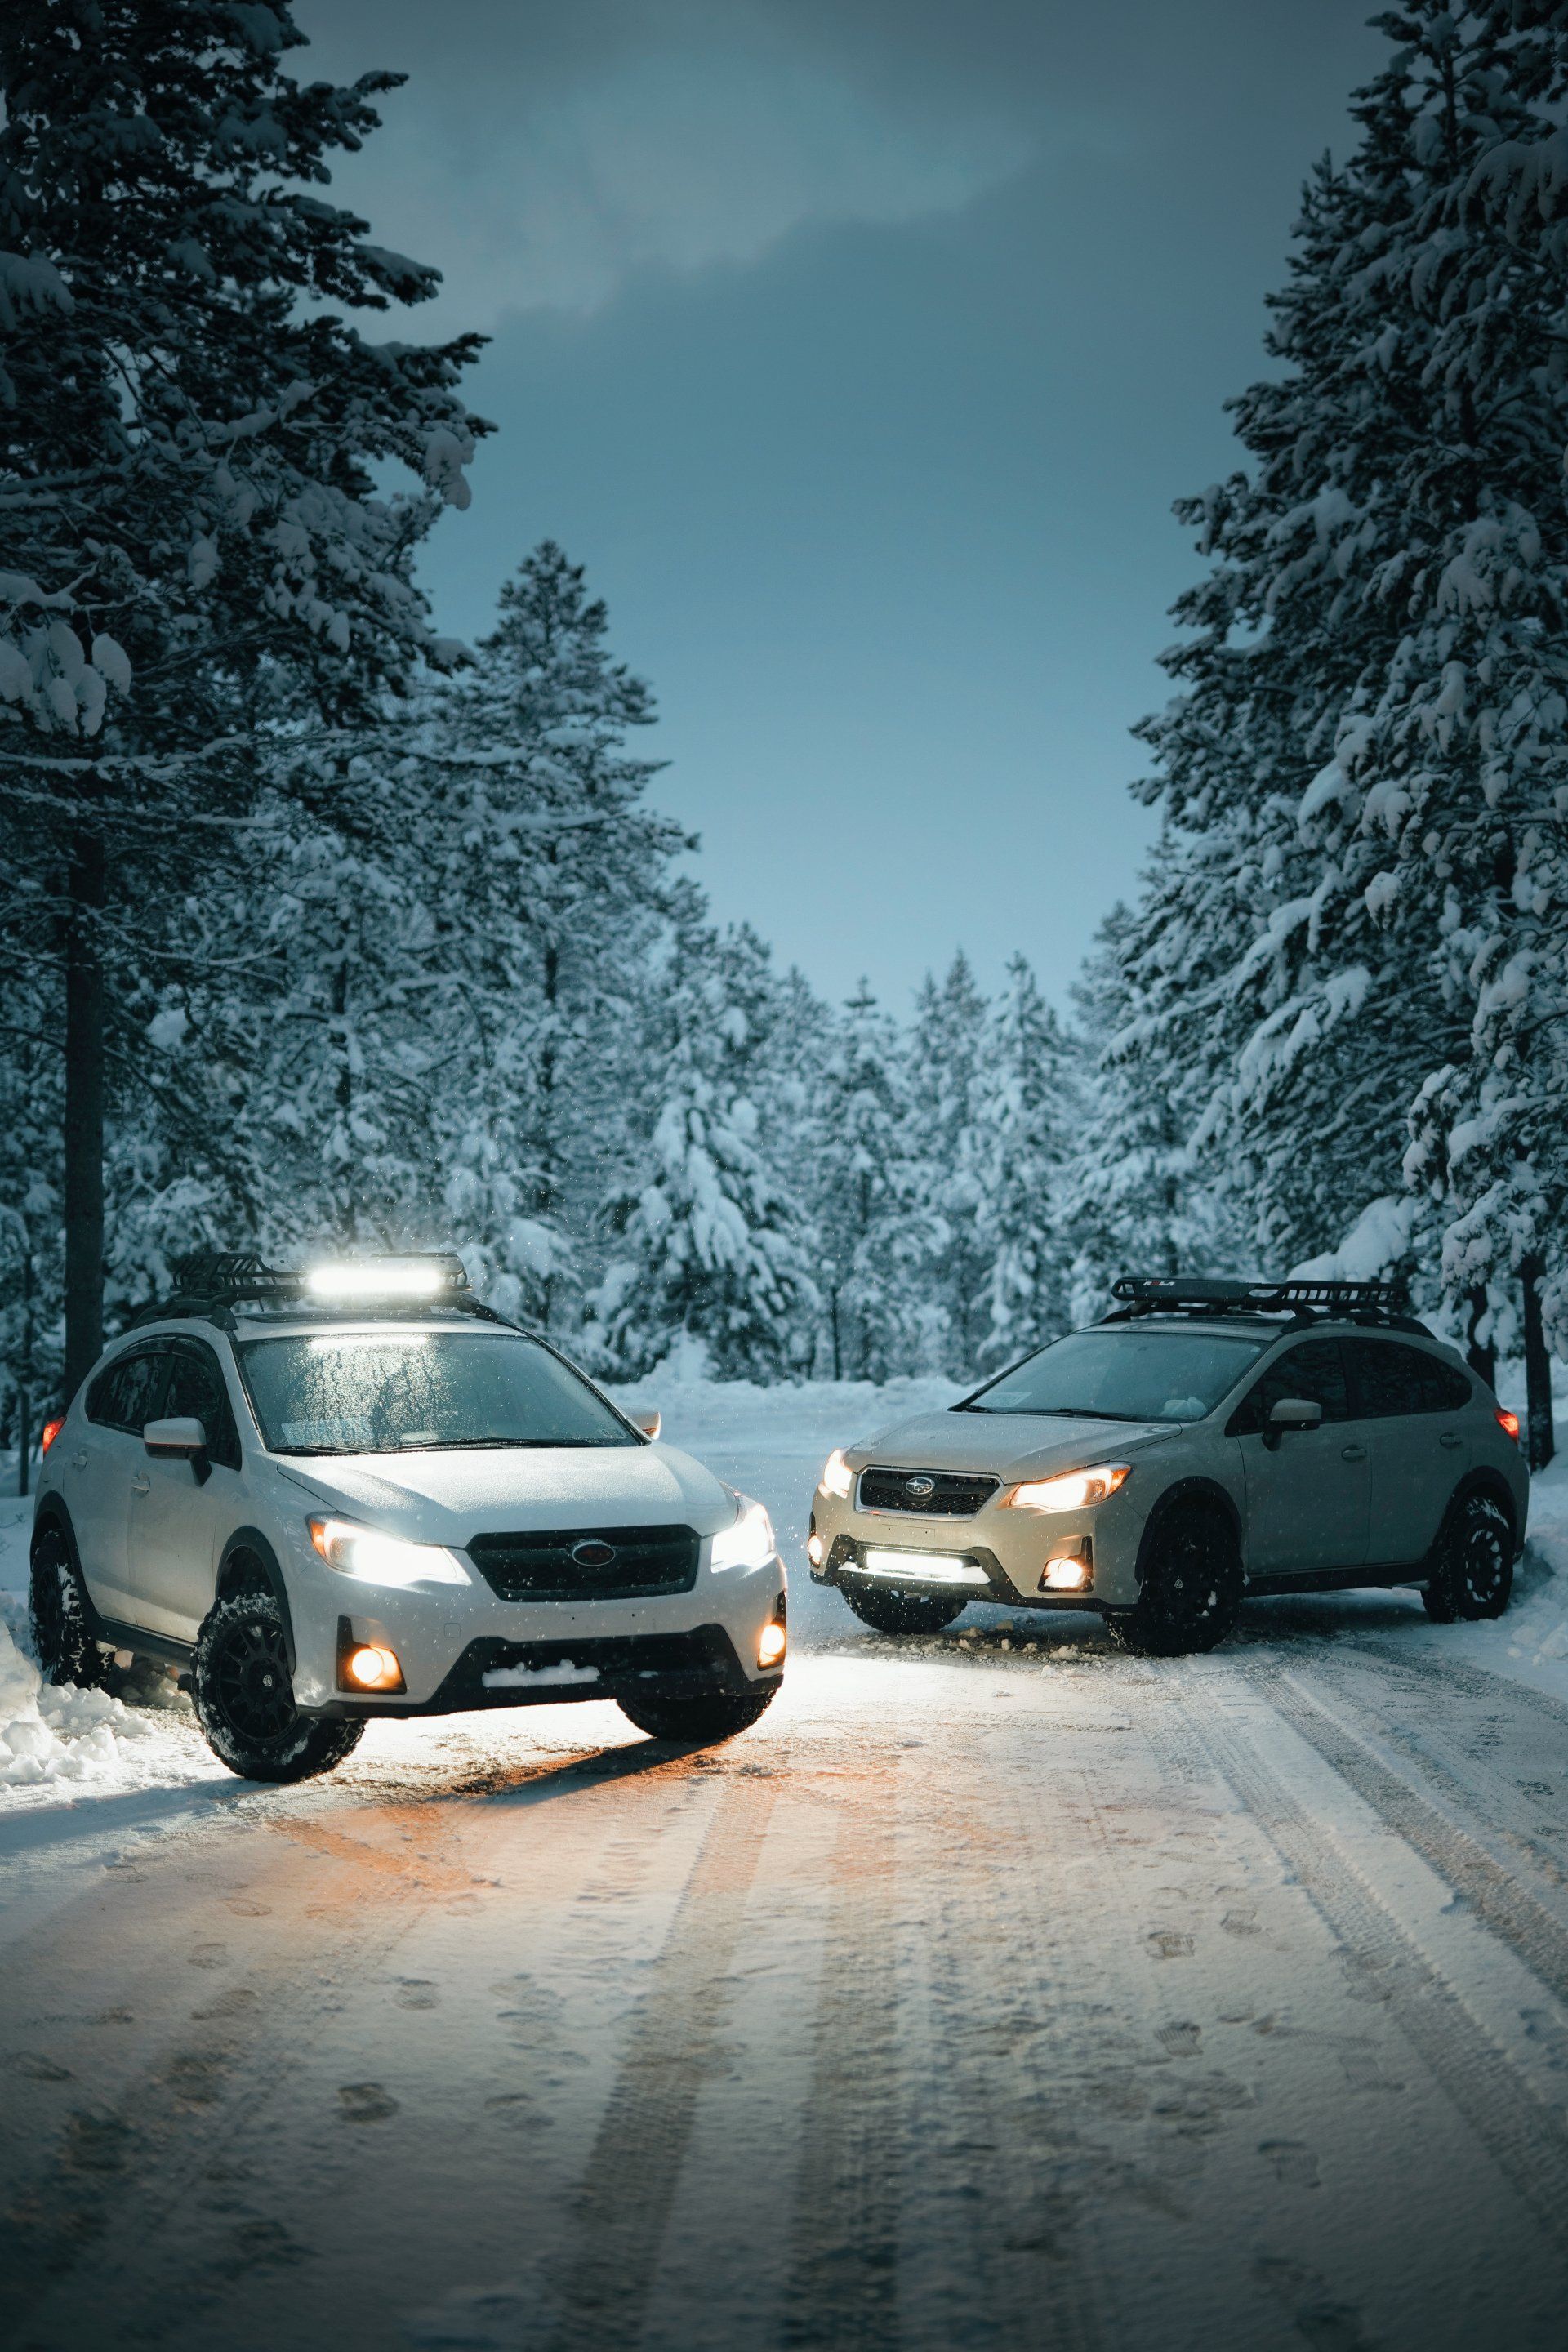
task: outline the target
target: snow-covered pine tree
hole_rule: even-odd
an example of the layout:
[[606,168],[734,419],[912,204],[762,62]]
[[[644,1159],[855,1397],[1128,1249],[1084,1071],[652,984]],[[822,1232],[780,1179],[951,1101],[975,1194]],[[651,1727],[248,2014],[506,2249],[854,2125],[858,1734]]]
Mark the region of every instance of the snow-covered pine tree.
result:
[[574,1328],[586,1269],[583,1249],[605,1189],[605,1163],[625,1162],[628,1043],[647,967],[671,912],[670,860],[694,845],[679,827],[645,806],[646,786],[661,763],[632,753],[626,739],[657,716],[649,688],[610,654],[605,603],[588,596],[583,570],[546,540],[501,589],[498,628],[479,645],[475,663],[433,690],[407,749],[422,806],[408,832],[437,929],[432,959],[442,974],[445,1039],[435,1109],[450,1231],[505,1309],[556,1331]]
[[[365,225],[318,194],[334,150],[355,149],[378,121],[371,100],[398,78],[369,75],[349,89],[295,81],[281,58],[302,40],[285,5],[229,6],[217,0],[12,0],[0,17],[0,499],[8,567],[0,581],[0,820],[7,865],[43,895],[49,920],[8,930],[7,950],[34,973],[64,1060],[63,1172],[68,1387],[97,1353],[102,1326],[104,1129],[122,1074],[135,1076],[147,1043],[128,1014],[142,968],[179,955],[178,899],[207,886],[258,789],[254,684],[267,664],[312,717],[350,723],[362,694],[441,654],[410,574],[414,546],[442,501],[465,502],[462,467],[478,429],[454,388],[474,339],[431,350],[365,341],[339,313],[429,295],[436,274],[365,241]],[[413,474],[414,493],[387,496],[377,477],[393,463]]]
[[819,1276],[826,1303],[826,1356],[833,1377],[879,1380],[924,1368],[942,1343],[942,1318],[929,1289],[929,1263],[939,1240],[931,1215],[919,1204],[917,1173],[909,1158],[910,1118],[905,1085],[907,1053],[894,1021],[882,1010],[865,980],[840,1013],[826,1060],[815,1127],[816,1184],[812,1205],[820,1242]]
[[683,1339],[696,1344],[695,1360],[719,1378],[769,1381],[808,1370],[819,1305],[801,1206],[785,1193],[775,1175],[766,1111],[770,1034],[777,1008],[776,989],[763,944],[748,930],[719,935],[700,920],[694,904],[679,925],[668,967],[651,975],[647,1039],[657,1090],[649,1095],[650,1131],[642,1171],[613,1190],[607,1207],[616,1247],[596,1298],[590,1345],[625,1376],[637,1377],[672,1357]]
[[[1306,193],[1289,289],[1275,299],[1270,349],[1284,369],[1235,404],[1255,469],[1180,509],[1202,526],[1213,572],[1177,609],[1195,634],[1168,659],[1185,692],[1148,730],[1174,845],[1141,920],[1141,983],[1165,1019],[1184,996],[1186,1032],[1213,1086],[1213,1132],[1263,1195],[1264,1225],[1303,1255],[1333,1243],[1370,1200],[1392,1191],[1412,1110],[1411,1180],[1428,1188],[1447,1230],[1441,1280],[1461,1307],[1482,1283],[1523,1281],[1526,1312],[1563,1331],[1564,1126],[1560,1116],[1565,679],[1563,626],[1568,562],[1561,460],[1568,426],[1563,348],[1568,178],[1561,165],[1568,35],[1560,7],[1501,0],[1458,11],[1415,0],[1379,20],[1396,47],[1355,105],[1361,144],[1343,167],[1321,166]],[[1538,1454],[1546,1446],[1544,1347],[1532,1347]]]
[[977,1093],[987,1006],[961,949],[940,983],[929,973],[919,993],[910,1041],[910,1067],[906,1096],[910,1130],[905,1149],[932,1250],[927,1278],[931,1304],[942,1319],[933,1328],[942,1369],[962,1381],[974,1372],[988,1332],[987,1255],[977,1230],[982,1203],[977,1131]]
[[1010,960],[1004,989],[991,1007],[980,1047],[966,1170],[977,1205],[974,1240],[985,1273],[977,1303],[984,1317],[984,1330],[969,1370],[1011,1361],[1068,1328],[1070,1318],[1068,1276],[1071,1254],[1064,1193],[1068,1160],[1083,1117],[1074,1048],[1039,989],[1027,960],[1018,953]]

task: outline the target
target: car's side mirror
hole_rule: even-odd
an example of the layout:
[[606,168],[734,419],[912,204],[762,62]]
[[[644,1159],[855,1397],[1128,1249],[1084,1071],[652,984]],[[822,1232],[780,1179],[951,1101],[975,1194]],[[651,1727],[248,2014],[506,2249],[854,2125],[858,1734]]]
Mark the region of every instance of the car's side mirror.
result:
[[658,1409],[643,1409],[633,1412],[629,1416],[634,1425],[650,1441],[658,1440],[660,1435],[662,1425],[662,1416]]
[[195,1416],[176,1416],[148,1422],[142,1431],[144,1448],[154,1458],[189,1460],[197,1483],[204,1484],[210,1472],[206,1434],[203,1422]]
[[1321,1425],[1324,1413],[1320,1402],[1288,1397],[1277,1400],[1268,1416],[1268,1438],[1276,1445],[1285,1433],[1315,1429]]

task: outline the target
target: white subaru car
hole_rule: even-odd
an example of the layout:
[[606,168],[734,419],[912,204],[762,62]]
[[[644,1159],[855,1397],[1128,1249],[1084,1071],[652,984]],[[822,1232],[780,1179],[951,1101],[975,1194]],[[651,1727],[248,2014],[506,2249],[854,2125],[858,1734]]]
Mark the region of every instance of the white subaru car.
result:
[[1456,1353],[1407,1315],[1384,1284],[1127,1277],[1114,1286],[1119,1306],[1099,1324],[1050,1343],[952,1409],[900,1424],[829,1457],[816,1496],[807,1548],[815,1581],[835,1585],[862,1621],[885,1633],[932,1633],[953,1622],[971,1599],[1045,1610],[1094,1610],[1126,1648],[1163,1655],[1210,1648],[1231,1629],[1245,1594],[1414,1585],[1436,1621],[1500,1616],[1525,1532],[1530,1488],[1515,1418]]
[[785,1580],[767,1512],[658,1437],[658,1415],[630,1419],[555,1349],[480,1304],[454,1256],[355,1259],[299,1274],[277,1272],[237,1254],[205,1254],[175,1267],[180,1294],[110,1347],[47,1438],[32,1537],[31,1629],[40,1664],[52,1681],[100,1682],[112,1660],[157,1659],[184,1678],[208,1743],[234,1771],[284,1782],[331,1769],[354,1748],[369,1718],[610,1697],[650,1736],[702,1745],[756,1722],[781,1685],[785,1646]]

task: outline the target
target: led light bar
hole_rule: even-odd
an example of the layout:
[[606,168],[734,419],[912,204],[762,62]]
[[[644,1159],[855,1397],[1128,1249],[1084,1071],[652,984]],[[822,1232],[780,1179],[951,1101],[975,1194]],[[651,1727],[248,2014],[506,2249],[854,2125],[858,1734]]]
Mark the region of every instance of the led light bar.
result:
[[366,1257],[325,1262],[308,1269],[304,1278],[306,1289],[315,1297],[328,1299],[427,1297],[467,1287],[467,1278],[460,1260],[449,1253],[424,1255]]
[[990,1581],[985,1570],[974,1561],[961,1556],[869,1548],[862,1551],[853,1572],[908,1583],[924,1583],[986,1587]]

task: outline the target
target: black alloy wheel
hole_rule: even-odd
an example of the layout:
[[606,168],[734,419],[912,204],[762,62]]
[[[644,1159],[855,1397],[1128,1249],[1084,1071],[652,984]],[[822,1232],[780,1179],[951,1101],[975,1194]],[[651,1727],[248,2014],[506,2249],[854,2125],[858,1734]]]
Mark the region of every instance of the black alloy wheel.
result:
[[221,1598],[203,1622],[193,1660],[192,1681],[195,1710],[205,1737],[222,1762],[241,1777],[275,1783],[293,1782],[331,1770],[356,1748],[364,1729],[363,1720],[319,1718],[303,1715],[295,1703],[282,1612],[272,1591],[258,1586]]
[[777,1683],[764,1690],[745,1696],[714,1693],[690,1698],[641,1692],[618,1698],[619,1706],[635,1727],[653,1738],[679,1745],[709,1746],[734,1737],[758,1721],[777,1694]]
[[101,1686],[110,1664],[90,1633],[68,1542],[58,1527],[47,1527],[38,1534],[32,1549],[29,1586],[29,1629],[34,1652],[45,1679],[53,1685]]
[[952,1593],[905,1588],[879,1582],[845,1580],[839,1588],[849,1607],[861,1621],[874,1630],[888,1635],[932,1635],[944,1630],[963,1613],[972,1597],[991,1598],[989,1592]]
[[1472,1493],[1452,1510],[1436,1546],[1423,1600],[1427,1615],[1436,1622],[1473,1622],[1501,1617],[1510,1603],[1513,1577],[1513,1530],[1507,1513],[1493,1497]]
[[1192,1504],[1173,1507],[1156,1526],[1145,1560],[1141,1595],[1133,1609],[1107,1615],[1107,1631],[1120,1646],[1137,1654],[1172,1656],[1210,1651],[1233,1629],[1239,1612],[1244,1580],[1238,1543],[1229,1521],[1216,1507]]

